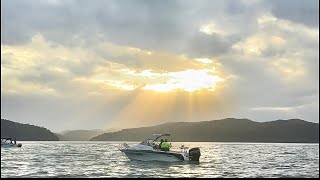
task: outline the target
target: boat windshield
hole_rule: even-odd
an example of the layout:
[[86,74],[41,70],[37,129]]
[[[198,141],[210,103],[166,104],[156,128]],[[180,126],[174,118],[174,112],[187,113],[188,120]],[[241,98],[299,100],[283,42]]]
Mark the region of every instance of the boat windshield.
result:
[[161,137],[168,136],[170,136],[170,134],[153,134],[152,136],[140,143],[140,144],[145,145],[151,146],[149,145],[151,145]]

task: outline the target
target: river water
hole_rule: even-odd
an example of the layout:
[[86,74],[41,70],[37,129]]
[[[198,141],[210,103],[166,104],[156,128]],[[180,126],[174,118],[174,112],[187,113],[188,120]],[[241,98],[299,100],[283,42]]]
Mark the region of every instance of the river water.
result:
[[[22,148],[1,148],[1,178],[8,177],[224,177],[312,177],[319,178],[319,144],[302,144],[280,143],[228,143],[188,142],[181,143],[177,142],[172,142],[173,147],[178,147],[182,144],[189,147],[198,147],[202,150],[199,164],[181,162],[177,163],[151,162],[130,161],[118,148],[122,142],[100,142],[80,141],[69,142],[65,141],[45,142],[39,142],[22,141]],[[128,144],[135,143],[130,141]]]

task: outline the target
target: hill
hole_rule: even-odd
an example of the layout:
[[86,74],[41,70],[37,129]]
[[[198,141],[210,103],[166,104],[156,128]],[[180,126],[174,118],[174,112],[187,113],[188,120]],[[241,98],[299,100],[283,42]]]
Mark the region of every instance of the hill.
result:
[[19,141],[58,141],[59,139],[56,135],[49,130],[45,128],[28,124],[23,124],[4,119],[1,119],[1,137],[10,137],[15,138]]
[[305,121],[299,119],[279,120],[268,122],[257,122],[247,119],[240,119],[228,118],[226,119],[209,121],[195,122],[179,122],[167,123],[156,126],[126,129],[116,132],[102,134],[91,139],[93,141],[141,141],[155,133],[171,133],[171,141],[208,142],[274,142],[281,143],[279,142],[298,143],[319,143],[319,124]]
[[64,138],[63,135],[62,135],[58,133],[53,133],[58,137],[59,141],[63,141]]
[[107,130],[97,129],[95,130],[70,130],[64,131],[60,133],[56,133],[59,137],[60,140],[65,141],[87,141],[91,139],[91,138],[96,136],[107,132],[111,132],[116,131],[111,129]]

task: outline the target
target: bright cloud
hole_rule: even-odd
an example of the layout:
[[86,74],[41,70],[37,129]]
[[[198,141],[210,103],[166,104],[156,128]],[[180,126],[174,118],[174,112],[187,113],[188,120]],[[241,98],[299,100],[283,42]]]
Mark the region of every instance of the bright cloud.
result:
[[213,91],[218,82],[224,81],[223,80],[223,79],[217,76],[208,74],[214,72],[214,70],[206,70],[208,69],[201,70],[197,70],[189,69],[191,70],[187,70],[179,72],[175,72],[169,73],[165,75],[169,79],[165,82],[167,83],[155,84],[151,84],[144,87],[144,89],[157,91],[162,92],[166,92],[176,90],[181,90],[189,92],[192,92],[198,90],[207,89],[211,91]]
[[217,27],[214,23],[207,23],[209,24],[205,24],[200,27],[199,31],[208,35],[211,35],[215,33],[223,35],[225,34],[225,32]]
[[205,58],[196,58],[195,60],[200,62],[209,64],[213,62],[212,60]]

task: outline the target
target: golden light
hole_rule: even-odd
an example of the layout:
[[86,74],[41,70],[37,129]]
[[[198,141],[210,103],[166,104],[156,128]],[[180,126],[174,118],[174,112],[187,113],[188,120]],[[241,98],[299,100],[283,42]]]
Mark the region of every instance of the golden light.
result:
[[152,84],[146,85],[143,89],[147,90],[151,90],[161,92],[167,92],[175,90],[181,90],[189,92],[192,92],[197,90],[206,89],[213,91],[215,87],[218,82],[223,81],[223,79],[215,75],[211,75],[208,73],[212,73],[215,71],[213,70],[206,69],[198,70],[190,69],[184,71],[168,73],[169,80],[165,83],[156,84]]
[[165,84],[155,84],[147,85],[142,89],[148,90],[152,90],[160,92],[167,92],[172,91],[178,88],[177,85],[169,83]]
[[195,60],[199,62],[200,62],[204,63],[209,64],[213,62],[212,60],[205,58],[196,58]]
[[276,70],[276,72],[281,74],[284,79],[289,80],[295,80],[299,77],[301,77],[306,74],[303,61],[300,59],[296,59],[292,58],[292,59],[281,58],[271,63],[273,70]]
[[87,79],[89,80],[84,80],[86,81],[96,83],[102,85],[107,85],[107,86],[116,88],[116,89],[129,91],[134,90],[136,87],[135,86],[131,84],[127,84],[126,82],[119,80],[111,80],[95,79]]
[[107,84],[116,88],[124,90],[134,90],[135,88],[135,86],[128,84],[127,84],[122,81],[116,80],[109,80],[105,81]]
[[161,77],[167,75],[164,73],[155,73],[151,71],[153,70],[144,70],[138,73],[135,72],[131,70],[123,70],[125,71],[125,75],[126,74],[137,76],[141,76],[143,77],[152,78],[150,79]]

